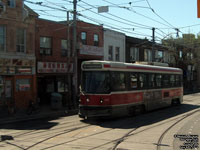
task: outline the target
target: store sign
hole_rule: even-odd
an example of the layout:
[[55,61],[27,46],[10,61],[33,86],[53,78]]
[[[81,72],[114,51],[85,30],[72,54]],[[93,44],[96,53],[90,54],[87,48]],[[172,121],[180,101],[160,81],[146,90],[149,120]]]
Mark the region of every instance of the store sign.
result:
[[30,59],[15,59],[5,58],[1,58],[0,61],[0,66],[27,66],[25,67],[31,66],[29,67],[34,66],[35,66],[35,60],[33,59],[28,60]]
[[91,46],[85,45],[81,45],[80,48],[80,54],[85,55],[101,56],[103,56],[103,51],[104,53],[103,47]]
[[72,73],[73,71],[73,65],[71,62],[68,66],[67,63],[57,62],[38,62],[37,65],[37,72],[40,73]]

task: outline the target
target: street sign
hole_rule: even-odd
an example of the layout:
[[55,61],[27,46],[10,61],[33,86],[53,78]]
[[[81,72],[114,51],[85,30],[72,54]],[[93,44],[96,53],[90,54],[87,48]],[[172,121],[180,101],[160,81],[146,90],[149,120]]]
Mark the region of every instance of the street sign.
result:
[[102,7],[98,7],[98,13],[108,12],[109,10],[108,6],[100,6]]

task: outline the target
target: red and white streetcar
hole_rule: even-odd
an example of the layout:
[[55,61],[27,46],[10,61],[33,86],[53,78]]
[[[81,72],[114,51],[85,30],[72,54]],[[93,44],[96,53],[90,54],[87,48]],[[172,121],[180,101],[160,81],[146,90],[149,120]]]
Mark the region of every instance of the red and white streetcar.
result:
[[134,63],[128,63],[105,61],[97,61],[84,61],[82,64],[82,78],[79,111],[79,115],[81,118],[94,117],[117,116],[132,114],[139,111],[147,111],[159,108],[168,106],[174,104],[181,104],[183,100],[182,74],[182,70],[178,68],[167,67],[151,65],[146,65]]

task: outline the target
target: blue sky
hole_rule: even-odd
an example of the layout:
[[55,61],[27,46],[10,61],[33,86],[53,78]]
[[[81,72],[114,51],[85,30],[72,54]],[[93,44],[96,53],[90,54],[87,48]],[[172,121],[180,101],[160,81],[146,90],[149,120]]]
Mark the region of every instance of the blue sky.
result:
[[[196,35],[200,32],[200,18],[197,18],[197,0],[82,0],[78,0],[77,7],[77,11],[82,16],[78,16],[79,19],[88,22],[96,24],[103,24],[105,28],[109,28],[117,31],[125,33],[127,35],[140,38],[145,38],[152,39],[152,28],[155,27],[155,33],[156,39],[159,43],[159,40],[172,36],[176,37],[177,32],[176,28],[180,30],[179,35],[181,38],[182,34],[192,33]],[[72,0],[25,0],[25,4],[27,5],[39,14],[41,18],[58,21],[66,20],[66,14],[65,10],[73,10]],[[101,6],[109,6],[109,12],[105,13],[97,14],[97,8]],[[43,3],[40,5],[34,3],[41,2]],[[33,4],[30,3],[33,2]],[[72,15],[69,16],[72,17]]]

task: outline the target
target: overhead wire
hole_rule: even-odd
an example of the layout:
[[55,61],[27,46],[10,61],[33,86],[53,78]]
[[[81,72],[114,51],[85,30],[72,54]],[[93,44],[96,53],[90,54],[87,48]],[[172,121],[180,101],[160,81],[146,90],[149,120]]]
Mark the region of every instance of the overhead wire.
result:
[[[123,22],[119,20],[115,19],[112,18],[101,14],[99,14],[91,10],[88,10],[96,14],[104,17],[108,19],[110,19],[114,21],[121,22],[123,24],[129,25],[137,27],[146,28],[151,29],[152,27],[138,23],[128,20],[112,14],[107,12],[106,14],[108,14],[112,16],[113,17],[118,18],[127,22]],[[93,7],[93,8],[97,9],[97,7],[95,7],[92,5],[83,1],[84,0],[79,1],[81,2],[88,5],[89,6]],[[79,5],[77,5],[81,7],[83,6]],[[131,23],[133,24],[130,24]]]

